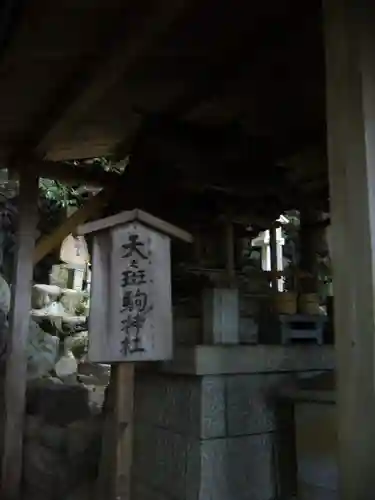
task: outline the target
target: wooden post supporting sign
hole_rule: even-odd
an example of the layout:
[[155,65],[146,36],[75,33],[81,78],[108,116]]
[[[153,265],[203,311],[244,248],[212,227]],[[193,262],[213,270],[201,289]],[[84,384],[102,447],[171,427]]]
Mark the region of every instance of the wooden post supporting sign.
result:
[[375,447],[375,212],[375,6],[373,1],[339,0],[324,0],[327,95],[327,122],[331,220],[335,326],[335,343],[338,369],[337,396],[339,485],[338,499],[346,500],[369,500],[374,498],[375,484],[374,463]]
[[31,171],[24,171],[20,176],[19,213],[17,236],[17,250],[15,256],[10,317],[10,335],[8,347],[8,356],[6,364],[5,397],[5,412],[4,443],[2,466],[1,498],[5,500],[19,500],[22,468],[23,426],[24,421],[27,362],[25,349],[29,330],[33,265],[33,254],[35,241],[38,212],[38,178]]
[[[140,210],[133,210],[84,225],[77,230],[79,234],[94,233],[91,294],[91,305],[89,319],[89,345],[88,356],[91,361],[115,364],[111,390],[114,397],[113,408],[114,426],[114,450],[115,462],[108,487],[103,487],[103,476],[105,483],[107,472],[99,472],[101,491],[106,490],[114,500],[130,500],[131,465],[132,461],[134,373],[136,363],[143,361],[157,361],[171,359],[173,354],[170,253],[170,238],[175,237],[188,242],[192,241],[191,235]],[[112,461],[107,455],[104,462]],[[112,426],[108,425],[106,429],[110,432]]]

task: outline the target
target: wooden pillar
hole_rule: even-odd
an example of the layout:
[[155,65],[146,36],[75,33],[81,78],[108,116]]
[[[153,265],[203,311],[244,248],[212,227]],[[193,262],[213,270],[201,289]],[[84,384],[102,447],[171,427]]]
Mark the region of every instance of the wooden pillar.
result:
[[116,456],[114,490],[113,500],[131,500],[131,478],[133,454],[134,402],[135,363],[120,363],[114,367],[116,378],[115,419],[115,432]]
[[5,413],[4,444],[2,465],[1,498],[5,500],[18,500],[20,496],[20,488],[22,467],[23,428],[25,405],[26,375],[27,375],[26,343],[29,331],[31,299],[31,287],[33,268],[33,256],[35,241],[38,212],[38,177],[26,170],[20,176],[18,225],[17,236],[17,250],[15,256],[12,289],[12,295],[10,317],[10,334],[6,367],[5,394]]
[[203,290],[203,339],[205,344],[239,344],[239,292],[237,288],[229,288],[215,287],[215,288]]
[[278,226],[274,224],[270,230],[270,254],[271,280],[271,284],[273,293],[278,293],[278,280],[277,273],[278,269],[277,260],[277,235],[276,231]]
[[315,228],[316,223],[319,219],[319,215],[315,210],[305,209],[300,211],[300,231],[299,235],[300,245],[300,259],[299,266],[301,271],[306,273],[306,276],[301,277],[300,284],[300,291],[307,293],[316,293],[318,289],[317,249],[317,232]]
[[324,9],[327,82],[327,122],[332,225],[332,255],[335,308],[335,335],[338,370],[338,422],[340,487],[339,498],[343,500],[369,500],[374,498],[375,486],[374,462],[375,448],[375,231],[375,5],[372,1],[340,0],[324,0]]
[[231,288],[236,286],[235,254],[235,247],[234,228],[232,220],[228,217],[225,221],[225,234],[226,256],[226,267],[228,284]]
[[234,226],[229,214],[224,220],[224,239],[226,254],[226,273],[224,286],[203,290],[202,298],[203,302],[203,339],[206,344],[237,344],[239,340],[239,292],[236,278],[235,259],[235,249]]

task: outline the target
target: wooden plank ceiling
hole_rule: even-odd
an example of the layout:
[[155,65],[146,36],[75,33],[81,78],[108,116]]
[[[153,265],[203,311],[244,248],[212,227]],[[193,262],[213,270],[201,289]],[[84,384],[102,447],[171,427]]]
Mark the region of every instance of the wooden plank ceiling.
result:
[[33,158],[57,161],[112,155],[123,157],[131,152],[143,158],[138,163],[164,169],[171,165],[174,180],[219,189],[225,187],[245,196],[267,195],[274,185],[279,189],[278,201],[287,205],[289,198],[304,189],[306,176],[315,187],[317,200],[326,190],[326,167],[323,155],[303,174],[303,160],[292,163],[293,168],[288,168],[288,157],[310,147],[324,149],[324,64],[319,1],[277,0],[253,3],[246,0],[163,0],[65,0],[61,2],[36,0],[21,3],[14,13],[11,26],[3,37],[3,49],[0,54],[0,160],[4,166],[26,162]]

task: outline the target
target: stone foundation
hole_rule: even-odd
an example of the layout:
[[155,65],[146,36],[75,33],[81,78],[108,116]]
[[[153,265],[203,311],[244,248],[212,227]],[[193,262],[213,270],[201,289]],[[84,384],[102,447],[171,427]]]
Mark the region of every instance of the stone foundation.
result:
[[88,391],[82,386],[69,386],[48,380],[39,381],[28,388],[27,397],[27,412],[25,424],[23,480],[23,499],[28,500],[87,500],[92,497],[92,489],[97,473],[97,468],[100,451],[102,422],[100,415],[92,415],[89,408]]
[[301,381],[294,387],[284,392],[285,403],[292,405],[295,434],[295,452],[297,484],[297,495],[299,500],[338,500],[339,496],[338,489],[338,458],[337,415],[335,379],[329,374],[313,377],[308,381]]
[[286,443],[292,444],[291,418],[281,419],[276,403],[276,395],[281,387],[293,381],[295,377],[312,373],[316,370],[331,370],[334,366],[333,353],[330,347],[234,346],[198,346],[177,351],[174,362],[165,365],[158,371],[137,373],[135,406],[136,414],[133,472],[133,500],[269,500],[285,494],[288,487],[285,477],[280,481],[280,447],[283,447],[283,459],[288,460]]
[[52,425],[37,417],[28,417],[26,421],[24,455],[24,477],[23,498],[29,500],[67,500],[76,499],[83,500],[90,498],[91,488],[96,475],[96,469],[98,461],[98,442],[100,445],[100,424],[93,419],[77,421],[67,426]]

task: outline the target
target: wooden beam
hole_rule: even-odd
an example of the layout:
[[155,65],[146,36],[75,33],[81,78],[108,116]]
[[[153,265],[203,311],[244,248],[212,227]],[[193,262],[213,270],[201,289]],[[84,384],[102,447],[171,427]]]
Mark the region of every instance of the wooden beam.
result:
[[96,494],[94,499],[99,500],[107,499],[112,500],[129,500],[131,487],[131,470],[133,451],[134,406],[135,363],[120,363],[111,367],[111,379],[108,387],[104,405],[104,420],[102,446],[98,476],[95,487]]
[[319,231],[320,213],[304,206],[300,211],[300,226],[299,230],[300,250],[300,259],[299,266],[301,270],[309,274],[310,276],[300,280],[300,292],[309,293],[318,293],[318,263],[317,246],[319,243]]
[[270,272],[271,278],[272,291],[274,294],[278,293],[278,280],[277,276],[278,272],[277,263],[277,244],[276,231],[277,225],[273,224],[269,230],[270,237],[270,241],[271,273]]
[[[277,27],[290,23],[290,9],[275,4],[273,12],[267,12],[267,23],[261,22],[252,27],[251,39],[248,31],[244,33],[239,32],[234,43],[228,40],[225,52],[225,57],[218,60],[207,61],[204,70],[199,65],[199,71],[193,75],[187,92],[173,101],[165,111],[170,115],[191,117],[190,115],[199,109],[202,104],[209,102],[227,93],[229,87],[235,82],[248,77],[250,71],[253,76],[258,70],[261,75],[265,64],[269,66],[269,61],[272,57],[276,44],[282,46],[288,45],[293,46],[297,37],[296,30],[299,30],[299,34],[305,30],[305,23],[301,23],[292,30],[285,30],[281,32]],[[301,6],[294,2],[294,16],[302,18]],[[310,16],[306,22],[310,23],[315,20]],[[279,37],[279,43],[275,42],[275,37]],[[255,89],[254,95],[260,94]]]
[[102,96],[112,88],[120,78],[124,78],[124,74],[130,70],[147,48],[152,47],[158,37],[165,33],[169,28],[185,11],[191,0],[175,0],[158,3],[154,15],[147,13],[139,16],[140,21],[138,26],[134,26],[134,33],[126,33],[118,41],[111,54],[107,54],[103,63],[93,68],[90,72],[79,79],[85,81],[71,91],[68,99],[63,108],[59,103],[62,93],[60,89],[44,121],[42,132],[32,146],[43,155],[46,151],[51,140],[62,132],[67,118],[79,115],[94,106]]
[[[34,256],[34,263],[37,263],[60,244],[66,236],[72,232],[80,225],[85,223],[88,219],[92,218],[110,201],[117,202],[119,211],[139,205],[143,210],[159,213],[161,208],[160,199],[167,199],[170,207],[174,207],[175,215],[178,211],[179,207],[190,206],[192,197],[191,190],[202,191],[202,200],[207,198],[204,187],[199,188],[198,184],[172,182],[172,186],[165,186],[166,178],[163,185],[160,184],[160,175],[155,179],[149,171],[145,172],[143,165],[133,161],[126,170],[126,184],[122,175],[113,174],[108,176],[117,182],[111,183],[102,191],[88,200],[83,207],[76,212],[51,234],[44,237],[37,243]],[[235,214],[248,213],[248,200],[243,197],[241,201],[233,196],[225,203],[233,210]],[[55,168],[54,162],[47,162],[46,174]],[[205,204],[205,208],[199,208],[200,212],[204,211],[210,207],[214,206],[211,201]],[[61,178],[65,171],[65,165],[60,167]],[[145,178],[147,186],[152,186],[148,193],[145,183]],[[214,194],[213,199],[219,198],[219,194]],[[70,171],[73,179],[73,166]],[[270,226],[265,221],[264,227]],[[107,172],[102,177],[107,178]],[[254,217],[248,216],[254,222]],[[131,172],[132,177],[128,178]],[[126,196],[123,195],[126,189]],[[64,175],[64,180],[68,179]]]
[[41,238],[38,242],[33,253],[34,257],[33,258],[34,265],[36,264],[53,250],[70,234],[75,231],[78,225],[83,224],[88,218],[92,217],[101,210],[110,199],[114,192],[114,187],[113,190],[109,189],[104,189],[97,194],[90,197],[83,206],[66,219],[57,229],[50,234]]
[[236,281],[235,254],[235,248],[234,227],[232,219],[229,214],[224,221],[224,242],[226,250],[226,266],[228,285],[229,287],[233,287],[237,286]]
[[374,497],[375,485],[374,463],[375,449],[375,337],[374,333],[375,315],[375,118],[375,11],[373,2],[350,0],[324,0],[327,95],[327,123],[330,190],[335,327],[335,341],[337,369],[337,405],[339,484],[338,499],[343,500],[367,500]]
[[15,255],[14,272],[10,317],[10,333],[8,358],[6,364],[5,395],[5,410],[4,445],[2,465],[1,496],[4,500],[18,500],[20,496],[20,490],[22,466],[23,432],[27,368],[26,345],[29,332],[33,265],[32,257],[35,243],[36,228],[38,215],[38,178],[33,172],[23,172],[20,180],[19,213],[17,236],[17,250]]
[[66,184],[84,184],[88,186],[100,186],[98,187],[113,186],[120,178],[120,174],[113,172],[107,172],[97,167],[87,166],[79,167],[63,162],[56,162],[45,160],[35,160],[30,162],[29,162],[27,167],[19,165],[17,167],[11,169],[20,172],[27,170],[31,170],[40,177],[59,181]]
[[126,200],[132,201],[137,199],[136,183],[140,181],[143,177],[143,172],[135,165],[129,165],[123,173],[117,176],[117,182],[110,185],[88,199],[82,207],[77,210],[68,218],[52,233],[41,238],[37,243],[34,253],[34,264],[36,264],[58,246],[70,233],[74,232],[79,225],[83,224],[90,218],[94,217],[110,200],[114,199],[118,196],[123,196],[126,191]]
[[115,463],[114,494],[112,500],[130,500],[131,496],[131,477],[133,453],[134,407],[134,395],[135,363],[119,363],[114,367],[116,384],[115,387],[115,406],[114,411],[115,419],[114,423],[115,429],[116,456]]

